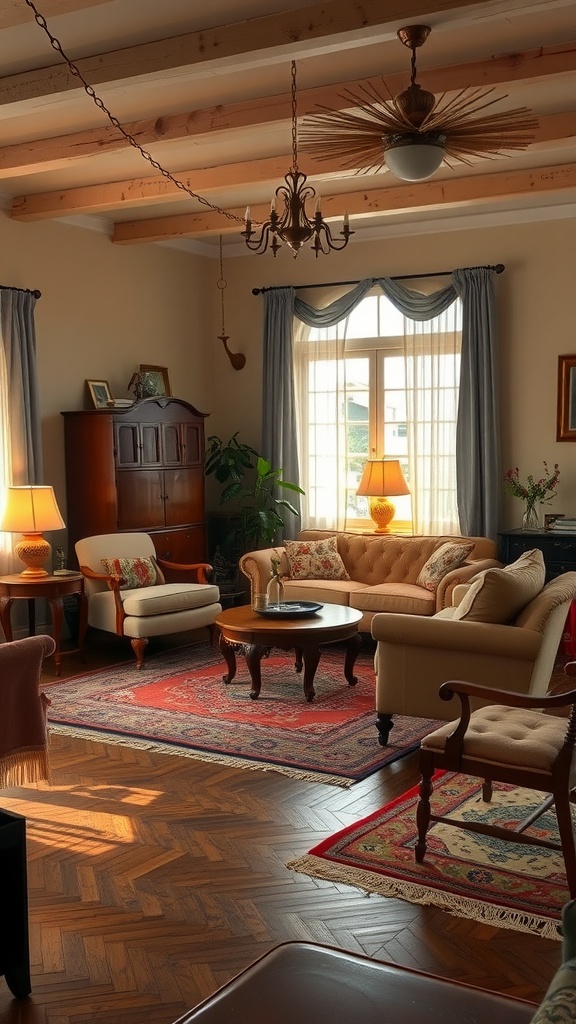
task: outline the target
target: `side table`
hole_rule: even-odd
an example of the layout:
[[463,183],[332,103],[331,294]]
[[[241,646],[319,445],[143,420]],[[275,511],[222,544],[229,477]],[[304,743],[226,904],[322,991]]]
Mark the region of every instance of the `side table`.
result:
[[56,675],[60,675],[61,655],[60,647],[63,611],[63,598],[74,594],[78,599],[79,615],[78,646],[74,651],[82,651],[87,627],[88,613],[88,602],[84,587],[84,576],[80,573],[74,573],[65,576],[49,575],[38,577],[27,577],[19,574],[0,576],[0,622],[7,641],[12,641],[13,637],[11,622],[11,607],[15,600],[26,599],[28,604],[29,635],[35,635],[35,600],[39,598],[47,600],[50,606],[52,618],[54,639],[56,646],[54,655]]
[[508,564],[516,560],[521,554],[530,549],[538,548],[542,551],[546,569],[546,577],[547,581],[563,573],[576,570],[576,533],[558,530],[551,530],[527,531],[519,529],[515,529],[500,532],[499,537],[499,557],[504,564]]

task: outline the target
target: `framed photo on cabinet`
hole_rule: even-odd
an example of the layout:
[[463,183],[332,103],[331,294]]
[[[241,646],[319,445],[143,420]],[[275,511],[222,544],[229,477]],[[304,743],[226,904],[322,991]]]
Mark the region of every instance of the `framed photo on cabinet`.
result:
[[156,389],[156,394],[160,396],[171,397],[172,394],[169,377],[168,368],[161,366],[140,364],[140,373],[147,375],[148,379],[152,381]]
[[576,441],[576,355],[560,355],[558,359],[558,384],[557,407],[557,441]]
[[108,401],[112,401],[112,397],[108,382],[104,380],[86,380],[86,384],[95,408],[106,408]]

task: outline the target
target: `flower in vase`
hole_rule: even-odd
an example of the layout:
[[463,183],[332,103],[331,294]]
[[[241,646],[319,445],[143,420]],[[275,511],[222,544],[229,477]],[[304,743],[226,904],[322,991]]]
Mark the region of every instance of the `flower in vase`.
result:
[[522,498],[526,503],[527,510],[535,509],[536,504],[549,503],[556,495],[556,488],[560,473],[558,464],[554,465],[553,473],[549,470],[547,462],[543,461],[544,475],[536,481],[532,475],[528,475],[526,483],[522,483],[519,478],[519,467],[507,470],[504,476],[504,485],[508,494]]

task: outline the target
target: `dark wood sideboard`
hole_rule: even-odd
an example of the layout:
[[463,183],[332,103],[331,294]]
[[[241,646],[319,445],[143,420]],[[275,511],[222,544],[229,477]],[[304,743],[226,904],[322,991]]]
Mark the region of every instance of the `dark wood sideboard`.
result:
[[542,551],[545,563],[547,580],[554,578],[565,572],[576,570],[576,533],[565,531],[527,531],[520,529],[499,532],[499,558],[505,564],[509,564],[514,561],[525,551],[537,548]]
[[149,532],[159,556],[173,562],[192,563],[206,560],[206,535],[204,449],[204,414],[181,399],[153,397],[134,402],[131,407],[64,412],[69,554],[73,561],[75,542],[82,537],[128,531]]

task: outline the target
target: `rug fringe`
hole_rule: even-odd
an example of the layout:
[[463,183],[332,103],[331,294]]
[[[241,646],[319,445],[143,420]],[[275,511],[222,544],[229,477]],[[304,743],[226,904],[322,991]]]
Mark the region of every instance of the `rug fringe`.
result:
[[237,768],[264,771],[273,771],[303,781],[318,782],[343,788],[351,788],[355,780],[281,765],[243,759],[237,757],[181,747],[176,748],[168,744],[96,730],[59,724],[51,721],[49,727],[51,733],[80,738],[90,741],[129,747],[174,756],[186,757],[208,763],[215,763]]
[[452,915],[499,927],[537,934],[541,937],[562,941],[559,931],[560,921],[519,912],[463,897],[425,886],[380,875],[373,872],[336,863],[308,854],[287,863],[289,869],[317,878],[350,885],[363,890],[369,895],[373,893],[388,897],[396,897],[415,904],[435,906],[446,911]]

